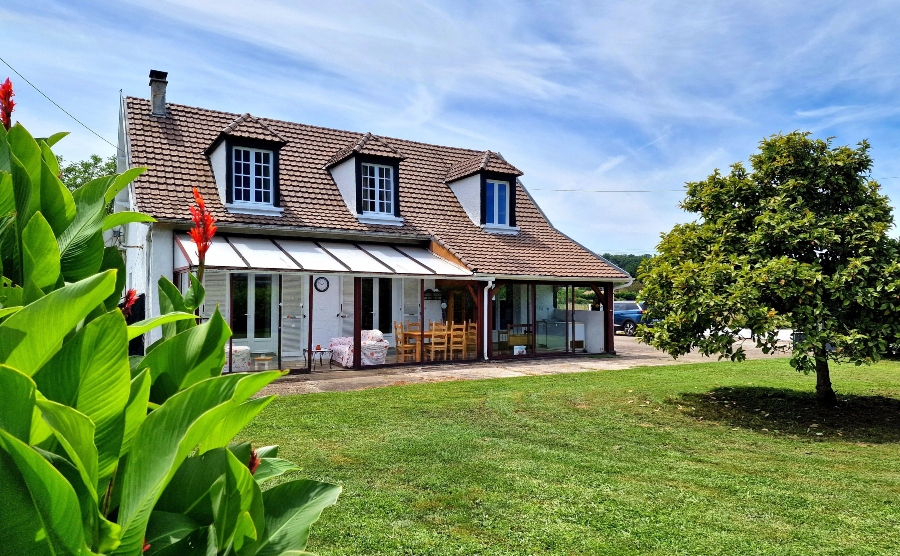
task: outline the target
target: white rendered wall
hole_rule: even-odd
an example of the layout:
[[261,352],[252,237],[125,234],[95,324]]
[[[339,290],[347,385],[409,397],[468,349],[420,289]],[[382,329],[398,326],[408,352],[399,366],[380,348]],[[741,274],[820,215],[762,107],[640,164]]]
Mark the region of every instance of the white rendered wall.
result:
[[[340,312],[341,296],[341,275],[325,275],[329,282],[329,287],[327,291],[321,293],[313,288],[313,309],[312,313],[313,323],[313,332],[312,339],[313,347],[320,345],[326,348],[332,338],[341,337],[341,319],[337,316]],[[313,280],[320,276],[314,275]],[[352,314],[352,307],[349,312]]]
[[356,203],[356,187],[355,164],[355,157],[352,157],[347,160],[331,168],[330,172],[338,188],[347,207],[354,216],[357,214]]
[[585,347],[588,353],[604,353],[604,311],[598,311],[576,310],[574,313],[574,321],[585,323]]
[[226,198],[227,164],[226,142],[222,141],[212,153],[210,153],[209,157],[220,199],[224,202]]
[[[173,276],[174,252],[175,247],[173,234],[171,229],[154,226],[151,230],[148,248],[150,261],[147,284],[146,299],[146,317],[149,318],[160,314],[158,300],[157,289],[156,285],[160,277],[164,276],[172,281]],[[161,328],[157,327],[147,335],[147,345],[162,337]]]
[[474,224],[481,225],[481,179],[480,174],[476,174],[449,184],[451,190],[455,194],[461,205]]

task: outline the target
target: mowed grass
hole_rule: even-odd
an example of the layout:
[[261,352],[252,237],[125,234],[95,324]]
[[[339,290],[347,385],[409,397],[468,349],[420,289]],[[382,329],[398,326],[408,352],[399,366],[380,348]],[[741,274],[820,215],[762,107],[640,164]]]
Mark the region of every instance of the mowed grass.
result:
[[312,532],[308,549],[323,555],[474,554],[900,554],[900,364],[887,361],[871,367],[833,366],[833,381],[844,404],[837,410],[821,410],[812,399],[815,377],[798,374],[783,359],[740,363],[710,363],[538,377],[428,384],[343,393],[290,396],[277,399],[241,435],[257,444],[281,444],[281,455],[305,468],[289,477],[308,477],[343,484],[344,491],[337,505],[326,510]]

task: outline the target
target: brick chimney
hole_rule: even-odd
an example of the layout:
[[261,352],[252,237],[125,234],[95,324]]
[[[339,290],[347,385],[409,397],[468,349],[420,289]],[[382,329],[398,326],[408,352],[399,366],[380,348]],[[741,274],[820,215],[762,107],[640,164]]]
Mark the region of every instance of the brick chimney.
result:
[[155,70],[151,70],[149,75],[150,81],[152,109],[151,114],[154,116],[163,117],[167,117],[166,101],[167,72]]

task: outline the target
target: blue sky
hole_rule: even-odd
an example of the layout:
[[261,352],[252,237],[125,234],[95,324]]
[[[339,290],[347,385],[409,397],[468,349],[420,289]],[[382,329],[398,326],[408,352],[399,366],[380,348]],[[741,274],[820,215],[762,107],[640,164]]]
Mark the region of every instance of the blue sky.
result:
[[[897,208],[900,197],[900,41],[895,40],[900,17],[896,2],[661,1],[583,2],[435,2],[259,2],[224,0],[91,1],[7,0],[0,8],[0,55],[53,99],[107,139],[115,141],[118,94],[147,97],[149,69],[169,71],[168,100],[173,102],[460,147],[497,150],[525,173],[522,180],[557,227],[598,252],[652,253],[661,233],[692,217],[678,208],[683,182],[703,179],[716,168],[747,159],[763,136],[800,129],[845,145],[869,139],[875,164],[874,173]],[[58,149],[69,160],[115,150],[79,126],[0,64],[0,79],[13,76],[19,105],[15,117],[37,134],[73,131]],[[655,193],[561,192],[553,189],[651,190]]]

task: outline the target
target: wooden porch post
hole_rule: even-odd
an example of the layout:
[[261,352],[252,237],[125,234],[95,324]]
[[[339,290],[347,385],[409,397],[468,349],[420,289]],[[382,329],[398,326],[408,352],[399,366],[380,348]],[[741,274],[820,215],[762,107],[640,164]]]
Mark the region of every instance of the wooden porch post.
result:
[[356,276],[354,280],[354,333],[353,344],[354,348],[353,353],[353,369],[361,369],[361,336],[362,292],[362,278]]
[[283,274],[279,272],[278,277],[278,338],[276,347],[277,351],[278,369],[282,371],[282,351],[283,343],[282,338],[283,330],[282,332],[283,316]]
[[475,296],[477,316],[476,321],[477,334],[476,353],[476,359],[480,359],[484,357],[484,290],[485,289],[484,285],[479,282],[479,288],[473,288],[473,293],[480,290],[481,294]]
[[604,301],[603,305],[604,315],[604,349],[607,354],[615,354],[614,341],[615,334],[613,308],[614,304],[613,283],[603,283],[602,285],[604,292]]
[[308,294],[307,319],[308,321],[308,341],[306,362],[307,366],[307,372],[311,374],[312,367],[313,330],[313,307],[314,285],[314,278],[312,274],[309,275]]

